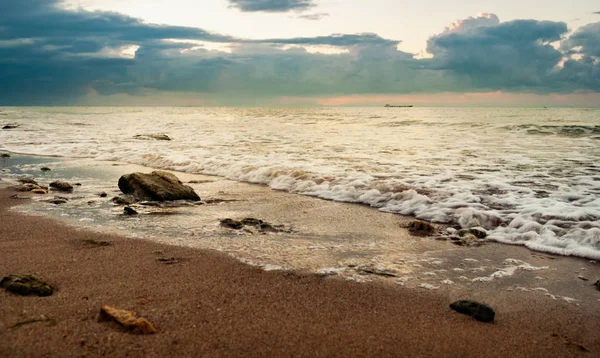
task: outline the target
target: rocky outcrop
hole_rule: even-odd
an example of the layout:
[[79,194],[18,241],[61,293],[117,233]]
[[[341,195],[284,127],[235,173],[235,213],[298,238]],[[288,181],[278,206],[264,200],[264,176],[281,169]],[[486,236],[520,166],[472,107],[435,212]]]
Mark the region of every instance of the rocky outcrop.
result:
[[141,201],[166,201],[183,200],[200,201],[200,198],[191,187],[185,185],[174,175],[170,173],[161,171],[155,171],[149,174],[139,173],[135,173],[124,175],[119,179],[118,184],[120,190],[125,194],[131,195]]
[[485,304],[474,301],[468,300],[460,300],[450,304],[450,308],[460,313],[468,315],[479,321],[486,322],[493,322],[495,317],[495,313],[493,309],[489,306]]
[[73,186],[70,184],[66,182],[60,181],[55,181],[51,183],[48,186],[54,190],[64,192],[72,192],[73,190]]
[[13,274],[3,278],[0,282],[0,287],[4,288],[8,291],[20,295],[27,295],[48,296],[52,295],[53,291],[54,291],[52,286],[33,275]]

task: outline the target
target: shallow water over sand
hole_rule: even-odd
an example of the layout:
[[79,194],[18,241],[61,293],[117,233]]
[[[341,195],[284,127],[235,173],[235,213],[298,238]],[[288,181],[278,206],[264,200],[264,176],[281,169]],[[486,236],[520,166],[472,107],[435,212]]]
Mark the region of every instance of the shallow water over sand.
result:
[[[535,250],[599,259],[600,255],[600,138],[599,110],[582,109],[460,109],[456,108],[278,109],[185,108],[2,108],[3,121],[20,125],[16,129],[0,131],[0,149],[16,152],[124,162],[191,173],[216,175],[234,180],[267,185],[275,189],[337,201],[367,204],[386,212],[397,213],[458,227],[482,226],[490,231],[490,237],[500,242],[522,244]],[[164,133],[173,141],[139,140],[134,135]]]

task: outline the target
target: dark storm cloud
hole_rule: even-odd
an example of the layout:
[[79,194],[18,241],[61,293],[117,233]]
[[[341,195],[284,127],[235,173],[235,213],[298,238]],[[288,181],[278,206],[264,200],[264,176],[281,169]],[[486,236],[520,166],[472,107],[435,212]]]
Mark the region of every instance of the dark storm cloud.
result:
[[[57,0],[0,1],[0,105],[38,105],[72,104],[91,93],[103,96],[114,94],[142,95],[148,90],[198,92],[231,102],[236,98],[248,102],[260,98],[284,96],[309,96],[353,94],[459,92],[497,90],[544,93],[553,92],[600,91],[599,65],[600,47],[600,23],[583,26],[569,37],[566,25],[561,22],[522,20],[501,23],[496,15],[490,14],[458,21],[428,41],[428,50],[433,58],[421,59],[397,49],[399,42],[370,33],[258,40],[244,40],[195,28],[147,24],[138,19],[110,12],[70,11],[60,7]],[[207,50],[201,42],[231,43],[230,52]],[[311,53],[301,46],[326,46],[341,50],[334,54]],[[551,45],[560,41],[560,48]],[[130,57],[123,55],[126,48]]]
[[480,26],[464,32],[446,32],[429,39],[427,49],[434,57],[426,63],[428,68],[445,71],[453,75],[460,81],[478,89],[505,90],[515,90],[528,89],[544,92],[556,89],[553,81],[557,67],[563,57],[562,53],[553,47],[551,43],[560,40],[568,31],[566,24],[558,22],[527,20],[517,20],[490,26]]
[[300,11],[307,10],[315,6],[313,0],[228,0],[231,6],[245,12],[279,12]]

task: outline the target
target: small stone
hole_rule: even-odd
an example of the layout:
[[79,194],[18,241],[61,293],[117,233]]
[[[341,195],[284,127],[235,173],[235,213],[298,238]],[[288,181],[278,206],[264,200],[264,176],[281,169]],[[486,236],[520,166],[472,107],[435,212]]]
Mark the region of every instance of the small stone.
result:
[[589,279],[583,276],[578,276],[579,279],[585,281],[589,281]]
[[49,185],[53,190],[65,192],[69,192],[73,191],[73,186],[70,184],[66,182],[60,181],[54,181]]
[[106,305],[101,308],[100,312],[99,321],[112,321],[116,322],[124,328],[124,329],[133,333],[144,334],[152,334],[157,332],[151,323],[147,319],[139,317],[136,312],[117,309]]
[[125,207],[124,208],[124,214],[127,215],[138,215],[138,212],[132,208],[127,206]]
[[0,157],[3,158],[8,158],[12,157],[10,155],[6,153],[2,153],[1,155],[0,153]]
[[35,189],[31,190],[31,193],[45,195],[43,194],[47,194],[46,190],[39,188],[41,189]]
[[108,196],[109,195],[105,192],[102,192],[98,194],[100,197],[104,198]]
[[244,224],[240,221],[234,220],[230,218],[227,218],[220,221],[221,226],[229,228],[238,230],[243,228],[244,226]]
[[460,313],[469,315],[475,319],[479,321],[486,322],[493,322],[495,317],[495,313],[493,309],[489,306],[475,301],[467,300],[460,300],[450,304],[450,308]]
[[125,196],[119,196],[113,197],[110,201],[117,205],[129,205],[134,203],[137,201],[134,197],[127,195]]
[[20,295],[26,295],[49,296],[53,293],[53,289],[51,285],[41,280],[33,275],[27,275],[13,274],[3,278],[0,282],[0,287],[4,288],[8,291]]
[[599,280],[593,285],[596,286],[597,289],[600,290],[600,280]]
[[30,184],[38,186],[40,185],[34,180],[30,178],[21,178],[17,179],[17,181],[22,184]]
[[2,127],[2,129],[13,129],[18,128],[18,125],[16,124],[7,124]]
[[143,134],[141,135],[136,135],[132,138],[142,140],[154,140],[171,141],[171,138],[165,134]]
[[43,172],[47,172],[52,170],[51,169],[47,167],[42,167],[39,169]]

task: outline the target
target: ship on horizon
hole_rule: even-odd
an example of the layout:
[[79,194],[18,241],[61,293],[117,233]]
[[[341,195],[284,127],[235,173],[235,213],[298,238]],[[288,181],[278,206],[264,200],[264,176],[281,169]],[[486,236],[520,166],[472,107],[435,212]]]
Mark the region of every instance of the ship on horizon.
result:
[[395,105],[387,104],[386,103],[385,108],[411,108],[414,106],[412,105]]

